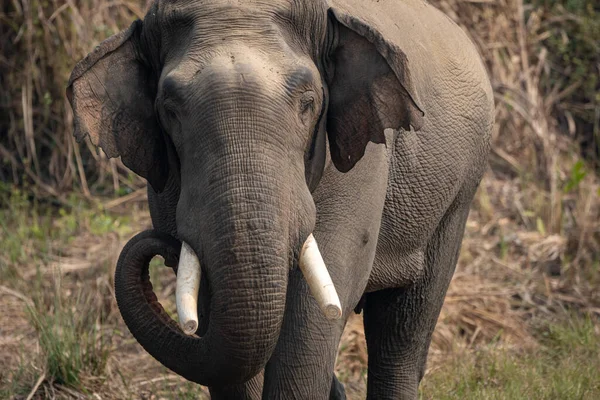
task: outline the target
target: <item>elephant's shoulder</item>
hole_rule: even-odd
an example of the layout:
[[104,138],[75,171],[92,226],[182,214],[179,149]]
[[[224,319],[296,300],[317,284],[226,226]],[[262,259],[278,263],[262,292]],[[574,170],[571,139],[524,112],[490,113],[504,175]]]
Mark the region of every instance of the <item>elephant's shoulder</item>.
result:
[[361,21],[375,31],[379,32],[383,38],[404,52],[412,65],[423,62],[442,64],[451,64],[469,57],[477,56],[477,52],[473,44],[462,29],[444,13],[423,0],[330,0],[331,5],[337,12]]

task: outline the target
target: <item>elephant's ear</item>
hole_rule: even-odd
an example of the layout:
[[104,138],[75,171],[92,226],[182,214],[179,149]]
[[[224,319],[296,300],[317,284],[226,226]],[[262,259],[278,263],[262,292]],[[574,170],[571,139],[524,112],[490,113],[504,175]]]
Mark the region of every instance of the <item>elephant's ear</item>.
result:
[[409,130],[411,125],[416,131],[420,129],[423,123],[424,112],[418,104],[417,95],[410,76],[409,61],[403,51],[392,43],[384,39],[374,28],[351,16],[330,8],[329,17],[329,36],[334,36],[335,40],[329,39],[332,45],[326,60],[327,78],[330,94],[327,129],[332,159],[338,170],[345,172],[351,169],[363,156],[368,142],[385,143],[384,130],[388,128]]
[[121,156],[123,163],[132,170],[147,179],[156,192],[162,190],[168,177],[168,164],[164,138],[154,110],[154,102],[156,95],[156,80],[152,71],[142,59],[140,49],[141,21],[135,21],[129,29],[113,36],[103,42],[91,53],[76,65],[71,75],[67,89],[67,95],[74,112],[74,135],[79,142],[89,136],[93,144],[102,148],[109,158]]

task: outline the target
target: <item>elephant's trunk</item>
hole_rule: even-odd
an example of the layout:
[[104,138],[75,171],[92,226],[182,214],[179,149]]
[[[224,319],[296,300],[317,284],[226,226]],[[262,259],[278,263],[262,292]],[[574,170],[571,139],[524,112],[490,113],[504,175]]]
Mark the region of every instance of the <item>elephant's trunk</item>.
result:
[[[314,228],[316,216],[315,206],[305,181],[304,162],[305,138],[294,134],[293,125],[273,112],[285,106],[282,99],[266,104],[270,91],[261,91],[262,64],[253,69],[252,65],[256,60],[233,65],[227,56],[206,69],[197,78],[197,92],[203,94],[194,101],[199,110],[207,110],[181,123],[188,139],[178,150],[180,165],[181,189],[176,212],[178,238],[188,244],[198,256],[202,269],[202,290],[206,288],[209,293],[202,293],[203,309],[209,313],[202,316],[200,329],[203,338],[185,335],[174,321],[165,317],[150,300],[155,297],[148,291],[147,273],[139,274],[153,255],[161,250],[159,244],[151,245],[155,239],[134,239],[140,246],[129,245],[124,249],[117,271],[122,300],[119,304],[125,320],[136,338],[148,352],[170,369],[190,380],[209,386],[219,386],[246,381],[255,375],[265,366],[277,344],[284,314],[289,270],[304,241]],[[171,252],[178,254],[179,248],[170,244]],[[202,134],[190,134],[202,126]]]
[[210,319],[206,333],[201,337],[185,335],[174,320],[169,317],[158,302],[149,280],[148,265],[154,255],[161,254],[169,265],[176,265],[181,245],[179,241],[156,231],[146,231],[131,239],[122,251],[117,267],[115,279],[115,289],[117,300],[122,316],[133,335],[146,350],[165,366],[189,380],[208,386],[219,386],[248,380],[263,368],[270,356],[277,342],[285,305],[288,264],[286,251],[274,253],[239,243],[232,243],[215,252],[213,257],[207,257],[209,265],[218,257],[222,261],[209,272],[210,296]]

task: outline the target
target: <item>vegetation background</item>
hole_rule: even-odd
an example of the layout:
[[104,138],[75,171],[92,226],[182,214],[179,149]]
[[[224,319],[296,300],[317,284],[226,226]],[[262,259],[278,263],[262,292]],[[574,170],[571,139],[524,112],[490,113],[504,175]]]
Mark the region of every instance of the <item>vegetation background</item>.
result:
[[[430,0],[467,31],[485,60],[495,92],[496,118],[490,164],[472,206],[459,263],[434,336],[427,373],[421,389],[421,398],[528,399],[600,399],[600,3],[596,0]],[[0,398],[31,399],[202,398],[208,392],[168,372],[138,347],[121,320],[113,296],[112,273],[120,249],[131,235],[151,225],[146,208],[144,182],[116,160],[109,160],[88,143],[76,144],[71,134],[72,113],[63,93],[73,65],[105,38],[126,27],[134,19],[143,17],[148,0],[1,0],[0,5],[0,361]],[[350,319],[341,344],[336,371],[351,398],[364,398],[367,357],[360,315]],[[173,311],[174,276],[155,259],[152,276],[155,287],[165,307]]]

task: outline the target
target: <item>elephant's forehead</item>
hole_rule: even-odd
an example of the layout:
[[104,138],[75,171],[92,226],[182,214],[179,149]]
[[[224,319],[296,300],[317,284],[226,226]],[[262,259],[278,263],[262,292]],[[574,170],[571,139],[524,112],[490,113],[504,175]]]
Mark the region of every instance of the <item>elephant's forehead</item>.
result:
[[319,35],[324,28],[327,12],[326,2],[322,0],[165,0],[157,0],[156,16],[163,26],[192,26],[205,31],[202,33],[221,35],[228,33],[234,34],[245,29],[264,29],[264,25],[270,21],[285,27],[304,37]]
[[297,14],[305,14],[308,9],[306,5],[312,1],[276,0],[203,0],[198,1],[192,0],[158,0],[159,9],[163,12],[165,17],[202,17],[210,15],[214,17],[223,16],[228,18],[237,17],[251,20],[262,15],[275,14],[289,17],[293,17]]
[[241,45],[223,46],[208,53],[212,54],[199,62],[191,58],[187,58],[184,62],[178,64],[176,68],[168,73],[169,78],[180,87],[199,84],[207,91],[211,89],[222,90],[226,87],[251,88],[267,93],[276,93],[286,88],[289,90],[295,87],[316,84],[319,73],[315,65],[308,59],[304,57],[294,57],[284,54],[273,54]]
[[[179,82],[193,82],[202,75],[209,76],[210,66],[219,64],[225,68],[213,69],[223,74],[238,72],[236,76],[265,83],[270,81],[275,85],[286,84],[285,79],[291,76],[298,77],[296,70],[315,69],[310,60],[317,59],[319,38],[324,37],[326,22],[326,7],[316,7],[322,0],[308,1],[207,0],[191,1],[182,0],[158,6],[154,13],[149,12],[147,29],[152,32],[160,32],[158,40],[162,63],[166,68],[166,73],[177,72]],[[232,71],[233,67],[247,72]]]

